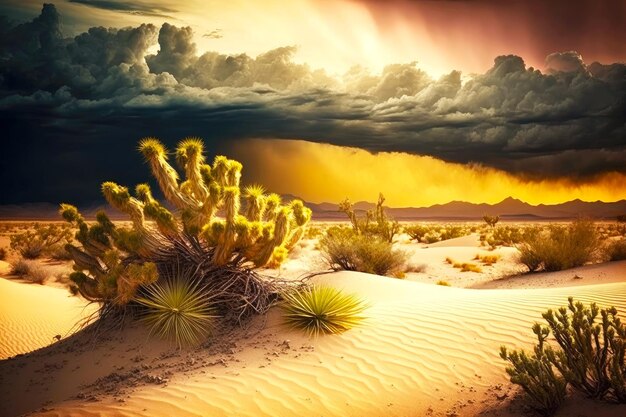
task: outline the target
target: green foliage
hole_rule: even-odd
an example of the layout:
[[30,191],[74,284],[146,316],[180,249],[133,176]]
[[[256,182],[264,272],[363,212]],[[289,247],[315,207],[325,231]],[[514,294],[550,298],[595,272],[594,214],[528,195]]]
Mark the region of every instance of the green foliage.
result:
[[168,277],[144,287],[135,299],[137,303],[145,307],[141,320],[145,322],[150,328],[151,333],[159,337],[173,341],[179,347],[198,344],[211,333],[216,316],[215,311],[210,302],[211,296],[205,287],[198,280],[194,280],[192,274],[184,273],[178,276]]
[[511,364],[506,370],[512,383],[520,385],[529,398],[532,407],[545,416],[551,416],[565,400],[567,384],[564,378],[557,374],[548,358],[544,344],[549,334],[549,330],[540,326],[539,324],[535,324],[532,329],[538,339],[538,345],[534,347],[534,352],[530,354],[522,350],[509,352],[505,346],[501,346],[500,357]]
[[[501,347],[501,357],[514,365],[507,369],[513,383],[521,385],[531,398],[535,407],[547,415],[553,413],[563,401],[566,384],[589,397],[619,403],[626,403],[626,364],[625,360],[626,340],[626,327],[617,316],[617,310],[613,307],[601,309],[593,302],[587,307],[569,297],[567,307],[562,307],[555,311],[551,309],[542,315],[548,326],[542,326],[537,322],[533,327],[533,331],[538,338],[538,344],[534,349],[534,355],[530,356],[522,351],[508,353],[506,347]],[[551,332],[558,347],[547,346],[548,337]]]
[[383,205],[385,200],[384,196],[380,192],[376,207],[372,210],[368,210],[364,218],[359,218],[357,215],[351,202],[347,199],[339,204],[339,210],[345,213],[348,217],[352,225],[354,232],[359,235],[371,235],[376,236],[390,243],[393,241],[393,237],[400,231],[400,225],[396,220],[388,218]]
[[284,302],[280,305],[283,311],[285,323],[294,328],[303,330],[314,337],[321,334],[337,334],[348,330],[356,325],[364,318],[362,314],[366,307],[365,303],[355,295],[345,294],[336,288],[324,286],[310,286],[283,293]]
[[400,250],[394,249],[391,243],[375,236],[365,236],[356,234],[353,230],[335,227],[329,229],[326,234],[320,241],[320,248],[325,259],[331,268],[337,270],[349,270],[381,275],[392,275],[403,270],[407,260],[407,254]]
[[523,236],[522,242],[517,246],[520,252],[519,261],[528,267],[530,271],[536,271],[542,269],[546,271],[556,271],[581,266],[595,259],[600,248],[600,241],[593,222],[586,220],[577,220],[569,225],[551,225],[545,230],[536,227],[527,229]]
[[483,217],[483,221],[489,226],[494,228],[499,221],[500,219],[500,217],[496,215],[497,216],[487,215],[485,214]]
[[27,259],[35,259],[39,257],[62,244],[71,242],[72,236],[71,228],[66,225],[49,224],[43,225],[39,223],[35,223],[30,230],[10,236],[10,248],[18,252],[21,256]]
[[624,355],[626,346],[626,327],[617,316],[617,310],[613,307],[601,310],[594,302],[588,308],[580,302],[575,302],[570,296],[568,306],[560,308],[556,311],[548,310],[543,316],[561,349],[548,352],[549,359],[573,387],[592,398],[605,398],[615,402],[626,403],[626,364]]
[[277,266],[287,258],[288,252],[304,234],[311,217],[311,210],[296,200],[284,205],[277,194],[266,194],[261,186],[240,187],[242,164],[218,155],[211,164],[205,159],[203,142],[196,138],[188,138],[180,142],[173,153],[178,169],[170,164],[170,154],[163,144],[155,138],[144,138],[138,146],[168,204],[162,203],[155,198],[148,184],[138,184],[132,193],[127,187],[111,182],[102,183],[102,192],[109,205],[130,217],[131,227],[117,226],[103,213],[99,213],[95,223],[87,224],[76,208],[66,204],[61,204],[61,216],[78,228],[75,238],[80,245],[67,245],[66,249],[74,261],[74,273],[69,276],[74,290],[90,300],[122,310],[141,289],[154,283],[165,285],[159,278],[159,272],[178,264],[195,271],[194,281],[199,280],[210,290],[213,303],[223,317],[240,321],[252,315],[265,312],[276,300],[278,292],[274,281],[258,276],[253,269],[266,266]]

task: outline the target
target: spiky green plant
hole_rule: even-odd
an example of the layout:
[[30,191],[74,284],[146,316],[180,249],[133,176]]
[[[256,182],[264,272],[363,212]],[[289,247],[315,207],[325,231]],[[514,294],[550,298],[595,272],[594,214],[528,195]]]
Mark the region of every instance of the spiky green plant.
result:
[[179,347],[199,344],[203,339],[210,335],[214,324],[214,320],[217,316],[215,310],[211,305],[211,296],[206,287],[199,280],[195,280],[188,275],[166,278],[145,287],[140,295],[135,298],[136,302],[144,307],[141,320],[149,326],[151,334],[156,335],[161,338],[173,341]]
[[281,306],[286,324],[294,328],[303,330],[314,337],[320,334],[336,334],[341,333],[355,326],[364,318],[362,314],[367,306],[361,299],[354,295],[344,293],[334,287],[313,285],[301,288],[283,294],[284,300]]
[[138,145],[168,204],[158,202],[148,184],[138,184],[133,196],[128,188],[112,182],[102,183],[102,191],[109,205],[129,216],[133,227],[116,227],[104,213],[100,213],[95,224],[87,224],[76,208],[66,204],[61,205],[61,216],[77,227],[76,239],[80,244],[65,247],[73,258],[75,272],[71,277],[75,290],[91,300],[124,307],[139,289],[157,280],[157,274],[164,266],[181,263],[195,271],[198,278],[209,286],[220,314],[240,320],[253,314],[265,312],[277,298],[276,284],[253,273],[255,268],[278,265],[287,258],[287,253],[303,235],[312,211],[296,200],[284,205],[277,194],[266,195],[262,187],[253,186],[240,190],[242,164],[220,155],[215,158],[212,165],[207,163],[202,140],[195,138],[188,138],[179,143],[174,153],[181,174],[170,164],[168,149],[156,138],[145,138]]

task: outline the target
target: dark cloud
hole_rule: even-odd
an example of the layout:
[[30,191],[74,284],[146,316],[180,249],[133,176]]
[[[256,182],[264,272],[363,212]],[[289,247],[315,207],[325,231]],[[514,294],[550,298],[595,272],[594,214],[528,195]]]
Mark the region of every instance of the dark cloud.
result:
[[143,3],[135,1],[131,2],[127,1],[105,0],[68,0],[69,2],[81,4],[87,6],[101,9],[134,14],[147,16],[162,17],[170,18],[169,14],[177,12],[177,10],[157,4]]
[[[214,153],[227,150],[231,141],[250,137],[295,138],[358,147],[374,151],[398,151],[435,156],[444,160],[497,167],[527,177],[570,177],[582,182],[606,171],[626,172],[626,64],[587,64],[575,51],[548,55],[546,73],[527,67],[522,58],[514,55],[496,57],[493,66],[485,73],[464,77],[458,70],[434,80],[414,63],[389,65],[379,75],[355,66],[341,80],[293,61],[294,47],[277,48],[255,57],[208,52],[198,56],[191,29],[165,24],[159,29],[152,25],[120,29],[94,28],[73,38],[63,38],[59,29],[59,17],[54,6],[46,5],[38,19],[0,31],[0,121],[3,127],[3,152],[0,158],[0,172],[4,186],[1,202],[71,199],[78,202],[98,199],[98,183],[108,179],[130,184],[146,180],[147,175],[135,150],[137,139],[152,134],[171,144],[188,135],[204,137]],[[146,52],[158,42],[160,48],[156,54]]]

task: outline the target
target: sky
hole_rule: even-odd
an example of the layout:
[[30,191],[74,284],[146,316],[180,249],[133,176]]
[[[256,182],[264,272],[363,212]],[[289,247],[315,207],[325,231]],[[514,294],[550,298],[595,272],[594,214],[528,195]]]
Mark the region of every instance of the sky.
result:
[[81,205],[99,202],[99,183],[110,179],[130,186],[148,180],[148,170],[135,150],[139,138],[158,136],[170,147],[188,135],[204,138],[211,156],[221,152],[244,161],[244,182],[264,184],[270,190],[299,196],[309,201],[373,200],[381,190],[391,206],[424,206],[456,200],[494,203],[511,196],[533,204],[562,202],[574,199],[615,201],[626,197],[626,1],[498,1],[484,0],[362,1],[350,0],[176,1],[67,0],[45,5],[34,0],[3,0],[0,7],[0,91],[0,120],[3,132],[0,171],[3,187],[0,204],[70,201]]

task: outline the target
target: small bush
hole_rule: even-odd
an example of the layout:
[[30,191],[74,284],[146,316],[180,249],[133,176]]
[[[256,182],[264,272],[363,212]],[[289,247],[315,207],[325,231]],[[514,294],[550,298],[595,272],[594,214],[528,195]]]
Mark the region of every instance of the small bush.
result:
[[477,260],[483,264],[487,266],[491,266],[496,263],[500,259],[500,255],[483,255],[477,254],[475,258],[473,259]]
[[213,326],[213,321],[216,316],[210,302],[211,298],[205,287],[185,274],[169,277],[144,287],[144,294],[136,298],[137,303],[146,308],[144,309],[142,320],[149,325],[151,334],[155,334],[162,338],[172,340],[181,348],[186,345],[195,345],[200,343],[204,338],[210,334]]
[[503,226],[496,228],[494,227],[490,235],[481,236],[481,241],[485,241],[492,249],[498,246],[512,246],[519,243],[523,241],[524,232],[521,228],[514,226]]
[[608,246],[607,250],[608,260],[613,261],[626,260],[626,239],[622,239],[612,243]]
[[0,249],[0,260],[5,260],[6,258],[7,253],[6,248],[2,247]]
[[533,353],[529,354],[522,350],[509,352],[505,346],[501,346],[500,357],[511,364],[506,370],[512,383],[520,385],[530,400],[532,408],[545,416],[550,416],[558,409],[565,399],[567,384],[564,378],[556,373],[544,348],[544,343],[549,334],[549,330],[542,327],[538,324],[534,324],[533,331],[538,339],[538,344],[534,349]]
[[303,330],[314,337],[320,334],[337,334],[348,330],[356,325],[364,318],[362,314],[366,307],[365,303],[355,295],[345,294],[336,288],[324,286],[312,286],[298,289],[283,295],[284,301],[281,305],[284,315],[285,323],[294,328]]
[[11,265],[11,273],[24,279],[34,283],[43,284],[47,281],[48,277],[48,273],[44,270],[46,269],[32,261],[28,261],[23,259],[20,259]]
[[461,272],[471,272],[480,273],[483,271],[482,270],[478,265],[470,263],[464,263],[462,264],[461,265]]
[[24,260],[25,259],[20,259],[15,262],[11,264],[11,274],[14,275],[22,277],[29,273],[32,263],[32,262]]
[[403,270],[407,260],[407,254],[400,250],[394,249],[392,244],[372,236],[366,236],[358,235],[348,229],[335,228],[329,230],[326,235],[320,242],[322,254],[331,268],[337,270],[347,270],[363,272],[381,275],[389,275]]
[[427,265],[426,264],[422,264],[408,263],[405,268],[404,272],[422,273],[426,271],[427,267]]
[[72,260],[72,258],[70,254],[65,248],[63,245],[55,245],[48,250],[47,253],[50,258],[59,261],[67,261]]
[[[523,352],[513,352],[509,354],[503,345],[500,356],[512,363],[513,367],[507,369],[513,383],[521,385],[534,402],[534,406],[546,415],[553,413],[563,400],[565,391],[565,384],[570,384],[573,388],[591,398],[601,399],[617,403],[626,403],[626,327],[617,316],[617,310],[613,307],[601,310],[594,302],[587,307],[569,297],[567,307],[562,307],[555,311],[551,309],[542,315],[549,326],[534,325],[533,332],[537,335],[539,342],[535,349],[535,355],[530,357]],[[551,331],[558,347],[544,346]]]
[[24,232],[10,236],[10,248],[18,252],[23,257],[27,259],[35,259],[39,257],[45,252],[55,247],[72,242],[72,232],[71,228],[65,225],[59,225],[53,224],[43,225],[35,223],[32,230],[27,230]]
[[520,252],[519,261],[528,267],[530,271],[536,271],[542,269],[546,271],[556,271],[581,266],[595,259],[600,248],[600,241],[593,222],[585,220],[578,220],[567,226],[555,225],[549,226],[547,230],[536,228],[530,228],[525,232],[521,244],[517,246]]
[[451,286],[451,284],[444,280],[440,280],[436,282],[436,285],[443,286],[449,286],[447,287]]
[[429,232],[429,228],[425,226],[419,225],[413,225],[405,228],[405,232],[410,236],[412,240],[414,240],[418,242],[421,242],[424,236]]

